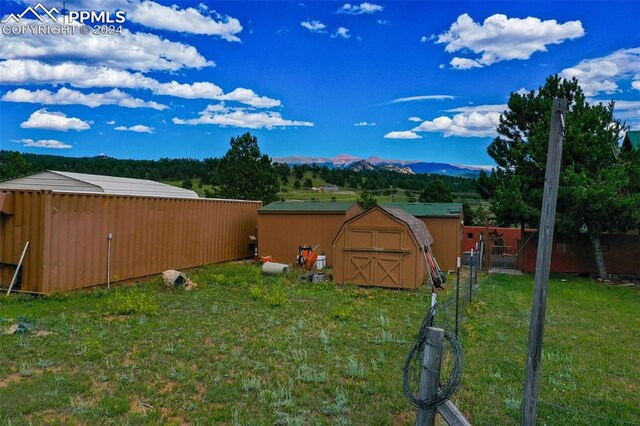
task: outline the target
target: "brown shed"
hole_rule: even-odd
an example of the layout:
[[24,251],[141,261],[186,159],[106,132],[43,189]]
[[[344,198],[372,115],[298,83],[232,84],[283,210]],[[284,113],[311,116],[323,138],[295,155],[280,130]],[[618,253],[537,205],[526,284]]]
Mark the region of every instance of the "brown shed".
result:
[[400,209],[381,206],[377,206],[346,221],[333,240],[335,257],[334,266],[334,281],[340,283],[352,283],[377,286],[414,289],[420,287],[427,278],[425,259],[422,248],[433,244],[433,238],[422,221]]
[[295,262],[299,245],[309,244],[313,246],[320,244],[318,250],[327,254],[327,265],[332,267],[334,259],[332,241],[344,221],[362,212],[362,208],[356,202],[327,202],[312,201],[308,202],[273,202],[261,208],[258,212],[258,239],[259,255],[264,256],[272,256],[274,261],[291,264]]
[[444,271],[450,270],[455,271],[457,263],[457,257],[462,256],[462,230],[463,224],[462,203],[385,203],[384,206],[399,208],[423,221],[426,226],[429,230],[434,239],[434,243],[432,247],[433,253],[440,267]]
[[[192,198],[186,193],[162,186],[150,185],[148,181],[123,180],[121,186],[116,185],[119,178],[110,178],[93,189],[94,193],[45,190],[22,190],[8,187],[37,185],[26,178],[0,183],[0,284],[8,286],[26,242],[30,243],[24,262],[18,290],[46,293],[86,287],[105,283],[108,275],[111,282],[132,279],[159,273],[164,270],[185,268],[248,257],[248,237],[255,234],[259,202]],[[59,188],[66,188],[68,176],[57,175],[39,175],[36,179],[51,178]],[[114,190],[147,195],[115,195],[107,188],[115,184]],[[108,235],[112,235],[109,258]],[[41,181],[38,185],[45,186],[51,184]],[[73,185],[87,185],[77,181]],[[177,198],[185,195],[189,198]]]

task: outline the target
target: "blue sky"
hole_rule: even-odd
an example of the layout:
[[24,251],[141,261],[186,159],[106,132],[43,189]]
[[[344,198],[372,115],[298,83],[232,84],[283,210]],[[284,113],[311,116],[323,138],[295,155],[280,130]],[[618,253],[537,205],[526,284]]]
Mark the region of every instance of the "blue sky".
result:
[[[4,23],[0,41],[0,140],[2,149],[76,156],[93,156],[101,153],[120,158],[203,157],[220,156],[227,150],[230,137],[249,131],[257,136],[263,151],[274,157],[294,155],[331,157],[340,154],[478,165],[493,164],[485,151],[493,136],[498,118],[511,91],[537,89],[551,73],[577,77],[591,100],[618,101],[618,117],[640,130],[640,2],[525,2],[373,2],[217,2],[113,0],[67,0],[67,10],[127,11],[122,33],[109,35],[80,35],[5,34],[4,26],[41,25],[31,14]],[[37,3],[0,0],[2,20]],[[62,9],[62,0],[41,2],[45,7]],[[79,30],[79,22],[67,24]]]

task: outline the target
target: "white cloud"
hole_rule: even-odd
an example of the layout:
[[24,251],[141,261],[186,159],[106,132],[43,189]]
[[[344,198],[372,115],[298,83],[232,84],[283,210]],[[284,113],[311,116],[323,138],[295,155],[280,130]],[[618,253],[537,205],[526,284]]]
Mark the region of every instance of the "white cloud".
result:
[[450,100],[455,99],[455,96],[447,95],[420,95],[416,96],[397,98],[392,100],[386,103],[391,104],[407,102],[427,100]]
[[444,116],[437,117],[431,121],[425,121],[412,130],[415,132],[436,132],[441,133],[446,137],[454,136],[467,137],[488,137],[496,135],[496,128],[499,123],[500,113],[496,112],[490,112],[480,113],[475,111],[470,113],[463,113],[455,114],[452,118]]
[[609,94],[621,91],[618,83],[631,81],[631,87],[640,91],[640,47],[628,49],[621,49],[603,57],[582,60],[581,62],[574,66],[561,71],[560,76],[566,78],[576,78],[587,96],[591,96],[601,93],[605,93]]
[[366,2],[364,2],[359,5],[347,3],[337,10],[337,13],[344,14],[354,15],[367,14],[371,14],[383,11],[384,7],[383,6]]
[[450,64],[453,68],[461,70],[465,70],[475,68],[481,68],[484,66],[478,61],[473,59],[454,57],[450,62]]
[[115,120],[111,120],[112,121],[105,122],[107,123],[105,124],[112,125],[116,124]]
[[312,32],[322,33],[325,32],[326,27],[325,23],[324,25],[321,21],[314,20],[310,20],[312,21],[305,21],[301,22],[301,26],[307,29]]
[[428,41],[430,40],[428,39],[431,39],[426,36],[422,36],[420,40],[421,43],[426,43]]
[[348,28],[343,27],[339,27],[333,35],[331,35],[332,38],[336,38],[338,37],[346,39],[348,39],[352,36],[351,35]]
[[22,143],[26,147],[46,148],[57,149],[68,149],[73,147],[58,140],[51,140],[53,139],[45,140],[22,139],[21,140],[17,140],[14,142]]
[[422,136],[415,133],[416,132],[410,131],[393,131],[384,135],[384,138],[393,139],[417,139],[422,138]]
[[[615,100],[614,111],[614,117],[625,122],[631,126],[632,130],[637,130],[640,126],[640,101],[619,100]],[[592,104],[596,104],[601,103],[607,106],[612,99],[598,99],[588,98],[587,101]]]
[[136,125],[128,127],[122,126],[118,126],[114,128],[114,130],[119,131],[129,131],[139,133],[154,133],[154,128],[143,125]]
[[423,121],[420,117],[414,116],[410,117],[409,116],[408,120],[414,122],[421,122]]
[[230,93],[217,97],[216,99],[228,101],[234,101],[258,108],[270,108],[278,106],[281,106],[281,101],[264,96],[260,97],[253,90],[244,88],[236,88]]
[[361,121],[361,122],[354,123],[354,126],[361,127],[371,126],[375,126],[377,124],[374,122]]
[[385,19],[381,19],[377,20],[377,23],[381,25],[391,25],[390,21],[389,21]]
[[169,107],[152,101],[148,102],[130,95],[117,89],[102,93],[86,93],[62,87],[56,92],[45,90],[38,90],[32,91],[22,88],[7,92],[2,98],[2,101],[9,102],[34,103],[49,105],[70,105],[74,104],[87,106],[93,108],[104,105],[115,105],[130,108],[150,108],[158,110],[164,110]]
[[[218,36],[227,41],[240,41],[236,34],[240,33],[243,28],[238,19],[227,16],[223,18],[220,17],[216,20],[209,16],[194,8],[189,8],[181,9],[175,5],[170,7],[161,5],[152,1],[131,2],[137,6],[127,13],[127,19],[154,29],[160,29],[186,33]],[[208,10],[203,8],[204,13]]]
[[[210,82],[181,83],[174,81],[163,83],[139,73],[133,73],[123,70],[117,70],[102,66],[91,66],[66,62],[54,66],[33,60],[7,60],[0,62],[0,83],[11,84],[31,83],[38,84],[62,84],[66,83],[78,87],[114,87],[142,89],[147,89],[158,95],[164,95],[190,99],[211,99],[235,101],[256,107],[272,107],[282,105],[279,100],[266,97],[261,97],[250,89],[238,88],[227,94],[218,86]],[[130,100],[128,105],[121,106],[139,105],[159,109],[167,108],[154,102],[145,102],[139,99],[135,104]],[[119,97],[126,96],[131,97],[123,92],[116,92]]]
[[52,65],[33,60],[12,59],[0,62],[0,83],[7,84],[33,83],[40,84],[61,84],[68,83],[73,86],[85,88],[92,87],[150,88],[159,84],[155,79],[149,78],[140,73],[132,73],[128,71],[109,68],[105,66],[91,66],[68,62]]
[[242,109],[233,111],[221,110],[218,112],[214,111],[219,109],[219,105],[212,108],[208,108],[200,113],[200,117],[193,119],[182,119],[174,117],[172,120],[174,124],[188,125],[209,124],[225,127],[236,127],[254,129],[266,128],[270,130],[274,128],[282,127],[303,126],[311,127],[314,123],[303,121],[293,121],[282,118],[281,113],[269,111],[263,112],[253,112]]
[[447,109],[446,112],[463,113],[473,113],[471,112],[484,113],[493,112],[502,113],[508,109],[508,104],[485,104],[483,105],[466,106]]
[[[139,32],[134,33],[124,28],[123,33],[116,36],[106,36],[89,34],[84,36],[66,35],[45,36],[36,34],[12,35],[3,35],[3,41],[0,45],[0,59],[31,59],[66,60],[70,58],[95,65],[103,65],[117,69],[128,69],[140,71],[160,70],[175,71],[184,68],[199,68],[216,65],[212,62],[207,60],[199,53],[195,47],[179,42],[173,42],[153,34]],[[21,25],[39,24],[39,21],[21,20]],[[81,25],[76,23],[71,25]]]
[[182,84],[175,81],[173,81],[166,83],[156,83],[152,89],[155,94],[172,96],[189,99],[203,98],[206,99],[216,99],[223,94],[223,90],[215,84],[208,82],[196,82],[189,84],[186,83]]
[[446,44],[445,50],[450,53],[461,51],[470,51],[481,56],[476,58],[454,58],[451,62],[452,67],[459,69],[467,69],[475,67],[484,67],[502,61],[517,59],[529,59],[534,52],[547,51],[547,46],[584,36],[585,32],[580,21],[570,21],[560,24],[555,20],[547,20],[543,21],[536,17],[518,18],[509,18],[502,14],[495,14],[486,18],[482,24],[474,22],[467,13],[459,16],[447,31],[437,36],[435,43],[440,44]]
[[34,128],[52,130],[61,131],[65,132],[71,130],[81,131],[90,129],[90,123],[74,117],[67,117],[63,112],[50,112],[45,109],[40,109],[31,114],[28,120],[20,124],[20,127],[25,128]]

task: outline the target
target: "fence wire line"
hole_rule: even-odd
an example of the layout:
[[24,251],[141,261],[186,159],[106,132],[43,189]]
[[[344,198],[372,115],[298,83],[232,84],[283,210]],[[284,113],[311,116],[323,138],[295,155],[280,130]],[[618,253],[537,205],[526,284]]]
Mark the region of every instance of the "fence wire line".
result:
[[525,398],[529,400],[534,400],[540,403],[554,407],[563,410],[581,414],[592,417],[615,421],[620,423],[638,426],[640,423],[607,416],[600,415],[565,406],[543,400],[526,397]]
[[[431,307],[424,318],[420,327],[419,332],[408,354],[403,367],[403,392],[410,403],[422,409],[434,408],[450,399],[460,387],[464,368],[464,351],[454,331],[456,316],[460,319],[471,302],[470,300],[477,289],[477,274],[472,272],[471,262],[474,262],[479,269],[481,260],[477,254],[470,263],[468,268],[457,269],[456,273],[459,274],[464,269],[468,270],[469,274],[452,282],[452,290],[442,302],[438,301],[435,306]],[[451,359],[442,371],[449,370],[445,381],[440,380],[438,392],[424,399],[418,397],[420,375],[422,371],[422,361],[424,348],[426,341],[427,328],[437,326],[445,330],[444,337],[447,343],[442,347],[449,357],[443,355],[442,360]],[[459,296],[456,302],[456,295],[457,291]]]

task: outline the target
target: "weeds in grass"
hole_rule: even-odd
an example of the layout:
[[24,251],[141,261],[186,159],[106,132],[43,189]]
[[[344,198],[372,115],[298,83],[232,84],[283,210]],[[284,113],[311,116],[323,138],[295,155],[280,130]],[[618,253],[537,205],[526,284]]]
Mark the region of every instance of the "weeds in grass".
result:
[[364,366],[351,355],[347,364],[346,369],[346,376],[354,378],[361,378],[365,376]]
[[392,332],[385,330],[381,330],[378,336],[374,339],[373,338],[373,342],[378,344],[387,343],[391,343],[395,341]]
[[307,419],[308,412],[305,412],[296,414],[292,414],[278,411],[276,414],[276,419],[275,424],[285,426],[303,426],[308,424]]
[[261,381],[259,377],[253,376],[249,376],[251,377],[246,377],[242,379],[242,388],[245,393],[246,393],[259,390],[261,386]]
[[390,322],[389,318],[385,316],[382,312],[378,312],[378,321],[381,327],[383,328],[387,328],[390,326]]
[[22,376],[29,376],[33,375],[34,371],[34,370],[29,362],[25,361],[21,362],[19,366],[18,373]]
[[332,415],[332,416],[344,414],[348,412],[348,396],[346,391],[341,387],[336,387],[336,396],[334,401],[330,402],[324,401],[322,405],[322,413],[326,415]]
[[116,315],[131,315],[135,314],[154,315],[158,314],[158,303],[154,295],[139,289],[136,287],[125,289],[118,288],[114,292],[111,298],[107,299],[106,309],[109,314]]
[[287,359],[293,361],[297,363],[303,362],[307,360],[308,354],[306,350],[304,349],[291,349],[291,350],[287,352]]
[[306,364],[303,364],[298,367],[296,379],[304,383],[323,383],[327,381],[328,376],[327,372],[323,370],[319,370],[310,366]]
[[326,330],[322,329],[320,332],[319,336],[320,340],[323,345],[328,345],[330,342],[330,338]]
[[347,321],[352,318],[353,313],[353,309],[351,305],[344,305],[342,306],[337,306],[332,309],[330,313],[331,318],[343,321]]
[[85,325],[80,333],[82,338],[78,353],[81,356],[89,360],[96,360],[101,359],[104,355],[104,347],[102,342],[95,334],[95,330]]
[[277,384],[275,388],[265,390],[263,396],[266,402],[273,406],[278,407],[291,407],[294,405],[291,393],[292,384],[290,381],[287,385]]

